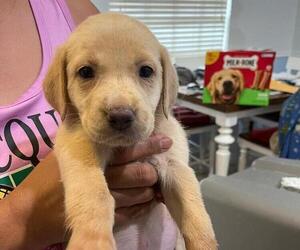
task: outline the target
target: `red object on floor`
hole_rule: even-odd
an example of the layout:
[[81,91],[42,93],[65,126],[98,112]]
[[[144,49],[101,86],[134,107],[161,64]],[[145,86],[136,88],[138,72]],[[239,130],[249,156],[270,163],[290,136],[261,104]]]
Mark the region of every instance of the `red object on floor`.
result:
[[207,126],[212,124],[212,122],[211,118],[207,115],[201,114],[203,113],[196,112],[188,108],[179,106],[174,106],[173,109],[173,113],[175,117],[184,127],[185,128],[191,128]]
[[259,129],[255,129],[248,133],[244,133],[239,136],[249,141],[257,144],[264,147],[269,148],[269,141],[274,132],[278,130],[277,126],[273,128]]

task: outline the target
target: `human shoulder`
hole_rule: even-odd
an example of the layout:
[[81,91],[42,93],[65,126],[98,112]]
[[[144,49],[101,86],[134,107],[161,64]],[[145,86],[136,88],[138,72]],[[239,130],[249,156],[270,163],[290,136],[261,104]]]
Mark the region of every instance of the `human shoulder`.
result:
[[99,12],[95,6],[94,6],[90,0],[66,0],[66,2],[69,8],[74,21],[76,25],[80,24],[83,21],[88,17],[92,15],[98,14]]

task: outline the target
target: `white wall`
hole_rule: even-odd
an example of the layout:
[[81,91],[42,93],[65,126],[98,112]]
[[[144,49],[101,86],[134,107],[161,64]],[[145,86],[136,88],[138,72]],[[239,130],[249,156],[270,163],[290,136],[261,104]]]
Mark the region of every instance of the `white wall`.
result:
[[286,56],[290,55],[292,48],[296,20],[299,0],[232,0],[232,9],[230,23],[228,45],[228,49],[244,49],[248,48],[269,49],[269,48],[275,50],[279,56]]
[[297,15],[296,20],[294,31],[293,43],[291,55],[294,56],[300,57],[300,1],[298,1],[298,5],[297,9],[298,11]]

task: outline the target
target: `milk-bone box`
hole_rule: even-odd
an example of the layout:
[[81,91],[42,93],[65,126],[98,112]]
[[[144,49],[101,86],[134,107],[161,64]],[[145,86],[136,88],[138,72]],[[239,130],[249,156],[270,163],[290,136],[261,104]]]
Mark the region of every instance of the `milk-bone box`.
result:
[[272,74],[273,64],[275,56],[275,52],[271,51],[210,51],[206,53],[205,66],[205,75],[204,84],[203,103],[226,104],[252,105],[261,106],[267,106],[269,103],[269,86]]

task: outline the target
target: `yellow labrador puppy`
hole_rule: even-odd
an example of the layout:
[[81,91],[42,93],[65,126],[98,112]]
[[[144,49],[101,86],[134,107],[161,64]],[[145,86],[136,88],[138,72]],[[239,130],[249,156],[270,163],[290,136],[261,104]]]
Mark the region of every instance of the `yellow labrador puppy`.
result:
[[177,78],[167,52],[159,43],[152,33],[141,23],[124,15],[113,13],[107,13],[91,17],[81,24],[64,45],[58,50],[44,82],[44,90],[49,103],[60,112],[63,121],[58,131],[55,147],[55,152],[59,163],[65,191],[65,204],[67,219],[67,225],[72,234],[67,249],[105,250],[116,249],[115,241],[113,237],[114,211],[114,201],[107,186],[103,172],[115,150],[120,147],[127,147],[147,138],[154,132],[163,133],[172,138],[174,143],[169,151],[156,157],[156,161],[162,163],[157,165],[161,187],[165,203],[183,236],[187,249],[216,249],[216,243],[210,219],[205,209],[197,180],[192,170],[188,165],[188,146],[184,131],[171,114],[171,108],[175,101],[177,90]]

